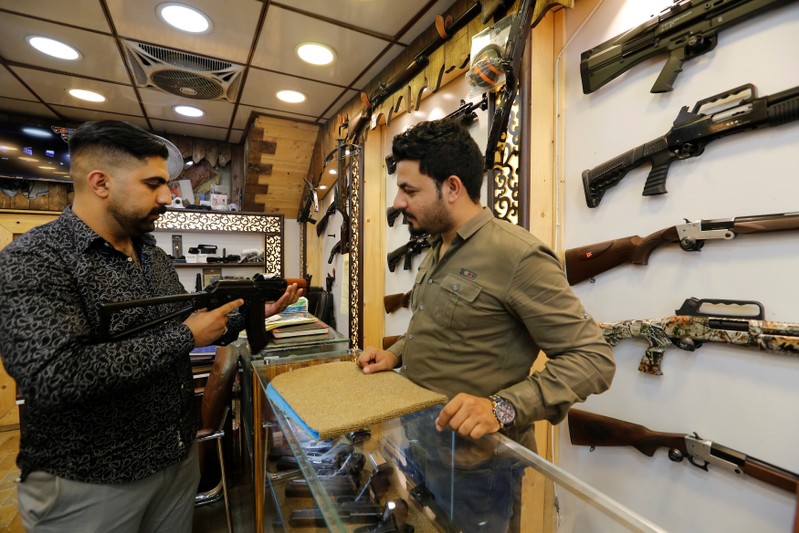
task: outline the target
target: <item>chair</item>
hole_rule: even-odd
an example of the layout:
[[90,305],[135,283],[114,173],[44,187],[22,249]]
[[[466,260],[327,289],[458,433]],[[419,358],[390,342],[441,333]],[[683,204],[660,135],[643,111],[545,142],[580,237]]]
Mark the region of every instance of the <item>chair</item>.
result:
[[309,286],[305,295],[308,301],[308,312],[324,323],[335,329],[336,326],[333,299],[333,294],[320,287]]
[[[203,389],[195,390],[195,394],[202,394],[200,410],[200,429],[197,434],[198,454],[201,476],[200,484],[195,500],[195,506],[210,504],[224,498],[226,516],[229,532],[232,533],[232,519],[228,494],[222,442],[225,433],[224,429],[230,407],[233,382],[237,372],[238,352],[225,347],[218,347],[216,352],[212,368]],[[214,440],[216,449],[214,454]]]

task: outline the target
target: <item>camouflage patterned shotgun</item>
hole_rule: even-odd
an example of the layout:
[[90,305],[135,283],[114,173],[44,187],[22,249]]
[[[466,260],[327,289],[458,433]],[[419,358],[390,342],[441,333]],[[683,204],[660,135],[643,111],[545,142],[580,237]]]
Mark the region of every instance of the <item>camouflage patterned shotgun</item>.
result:
[[641,425],[571,408],[568,413],[568,421],[571,443],[575,445],[600,446],[631,446],[648,456],[652,457],[658,448],[665,447],[669,449],[668,458],[675,462],[680,462],[685,458],[694,466],[707,471],[710,464],[732,471],[740,476],[746,474],[770,485],[795,494],[799,485],[799,475],[709,440],[703,439],[696,434],[665,433],[653,431]]
[[649,257],[656,248],[668,243],[678,244],[682,250],[690,252],[700,251],[706,240],[717,239],[731,240],[740,234],[752,234],[799,229],[799,212],[696,221],[680,224],[657,231],[645,237],[631,236],[565,250],[565,261],[568,284],[573,285],[625,263],[647,266]]
[[[694,351],[706,342],[724,343],[757,348],[765,352],[799,354],[799,324],[765,321],[763,305],[755,301],[689,298],[685,300],[681,308],[675,311],[676,315],[658,319],[634,319],[615,322],[599,322],[606,340],[612,346],[616,346],[621,340],[636,337],[643,337],[650,343],[639,364],[639,371],[655,375],[662,375],[661,365],[664,351],[672,345],[686,351]],[[743,312],[750,309],[750,314],[734,313],[729,314],[704,312],[700,309],[705,305],[712,307],[725,307]],[[751,313],[756,307],[757,313]]]

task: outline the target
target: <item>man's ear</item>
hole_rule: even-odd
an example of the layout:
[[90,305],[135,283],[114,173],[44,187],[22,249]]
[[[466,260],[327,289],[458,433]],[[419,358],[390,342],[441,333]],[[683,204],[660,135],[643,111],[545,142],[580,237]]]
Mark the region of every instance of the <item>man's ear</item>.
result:
[[101,170],[92,170],[87,177],[89,188],[96,196],[103,198],[108,197],[108,190],[110,179],[110,175]]
[[465,192],[465,189],[463,183],[457,175],[450,175],[442,184],[442,194],[449,199],[453,201]]

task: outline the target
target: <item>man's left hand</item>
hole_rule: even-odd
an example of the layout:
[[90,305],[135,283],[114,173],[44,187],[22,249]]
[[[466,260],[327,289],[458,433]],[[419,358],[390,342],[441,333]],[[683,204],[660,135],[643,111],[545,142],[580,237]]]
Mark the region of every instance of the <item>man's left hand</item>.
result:
[[445,405],[435,422],[436,429],[441,432],[447,426],[462,436],[477,440],[485,435],[499,431],[500,425],[494,414],[491,399],[475,396],[460,392]]
[[283,295],[276,301],[271,303],[265,304],[265,316],[268,317],[282,312],[290,305],[296,302],[304,293],[304,289],[298,289],[298,285],[295,283],[289,285]]

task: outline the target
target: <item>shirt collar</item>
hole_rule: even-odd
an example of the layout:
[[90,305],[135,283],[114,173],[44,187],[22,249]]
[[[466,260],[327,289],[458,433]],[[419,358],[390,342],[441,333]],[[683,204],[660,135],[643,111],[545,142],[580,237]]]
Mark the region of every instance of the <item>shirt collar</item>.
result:
[[490,222],[494,217],[492,212],[488,208],[483,207],[481,212],[468,221],[457,230],[457,234],[464,240],[468,240],[473,235],[484,226]]

